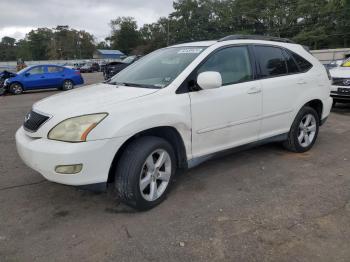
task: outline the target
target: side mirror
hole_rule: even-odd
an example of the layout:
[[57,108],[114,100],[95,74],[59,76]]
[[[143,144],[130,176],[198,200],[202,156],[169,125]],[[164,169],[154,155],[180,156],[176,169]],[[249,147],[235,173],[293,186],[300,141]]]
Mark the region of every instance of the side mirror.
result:
[[31,73],[27,72],[25,74],[26,77],[30,76],[30,74]]
[[220,73],[213,71],[206,71],[208,72],[203,72],[198,75],[197,80],[197,84],[203,89],[211,89],[218,88],[222,86],[222,78]]

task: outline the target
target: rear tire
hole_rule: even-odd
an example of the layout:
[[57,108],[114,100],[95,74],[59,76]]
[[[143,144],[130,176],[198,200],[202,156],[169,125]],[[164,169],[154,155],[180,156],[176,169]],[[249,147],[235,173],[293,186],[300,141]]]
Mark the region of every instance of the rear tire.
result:
[[21,84],[19,83],[12,83],[9,88],[9,91],[14,95],[18,95],[23,93],[23,88]]
[[142,137],[132,142],[125,150],[118,163],[115,178],[115,187],[118,193],[120,200],[126,204],[138,210],[148,210],[160,204],[165,198],[170,188],[176,168],[176,160],[174,151],[172,147],[166,140],[156,137],[149,136]]
[[317,138],[319,129],[320,121],[319,117],[316,111],[312,107],[305,106],[300,110],[295,119],[288,135],[288,138],[283,144],[286,149],[293,152],[302,153],[310,150],[313,146]]
[[74,83],[70,80],[65,80],[64,79],[63,84],[61,89],[64,91],[72,90],[74,87]]

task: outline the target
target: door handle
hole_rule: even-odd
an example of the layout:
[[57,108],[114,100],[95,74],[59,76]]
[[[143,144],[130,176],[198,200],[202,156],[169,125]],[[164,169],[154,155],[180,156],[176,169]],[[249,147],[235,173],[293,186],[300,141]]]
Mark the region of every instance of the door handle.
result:
[[256,94],[261,92],[261,89],[257,87],[251,87],[248,91],[247,93],[250,94]]

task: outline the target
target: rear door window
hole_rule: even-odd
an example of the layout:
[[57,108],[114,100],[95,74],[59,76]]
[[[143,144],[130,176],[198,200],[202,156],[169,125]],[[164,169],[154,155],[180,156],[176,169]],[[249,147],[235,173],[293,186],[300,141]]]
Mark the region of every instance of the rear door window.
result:
[[255,46],[255,55],[260,66],[260,78],[276,77],[279,76],[285,75],[288,73],[286,61],[281,48],[269,46]]
[[60,67],[54,66],[48,66],[48,73],[56,73],[64,71],[64,69]]

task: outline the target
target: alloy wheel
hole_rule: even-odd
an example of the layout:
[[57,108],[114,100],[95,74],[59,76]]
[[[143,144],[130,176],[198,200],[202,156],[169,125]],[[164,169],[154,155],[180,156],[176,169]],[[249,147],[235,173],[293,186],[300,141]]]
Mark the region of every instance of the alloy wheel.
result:
[[317,123],[315,117],[311,114],[306,114],[302,119],[299,125],[298,139],[299,143],[302,147],[306,147],[310,146],[313,142],[315,138],[317,129]]
[[13,93],[16,94],[21,94],[22,93],[22,89],[21,85],[17,84],[14,84],[12,88]]
[[73,88],[73,83],[70,81],[65,81],[64,86],[66,90],[69,90]]
[[168,152],[162,149],[158,149],[150,154],[146,159],[141,171],[139,185],[140,191],[143,198],[148,201],[154,201],[161,197],[165,191],[169,184],[172,170],[170,154],[169,156]]

